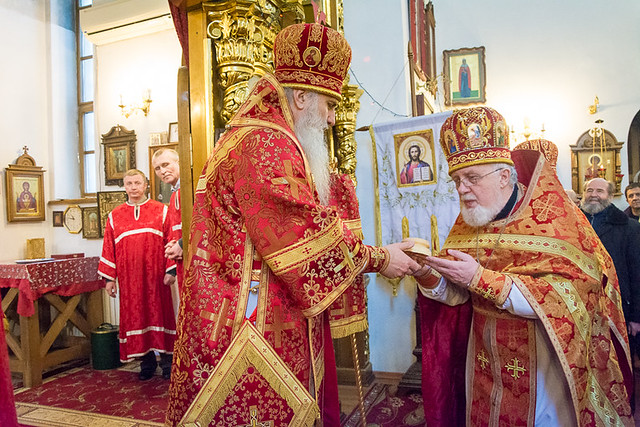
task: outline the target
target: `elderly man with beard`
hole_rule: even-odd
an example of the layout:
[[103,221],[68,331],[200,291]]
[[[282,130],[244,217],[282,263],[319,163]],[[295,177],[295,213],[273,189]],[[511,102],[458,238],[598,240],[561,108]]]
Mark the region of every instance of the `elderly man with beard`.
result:
[[638,352],[636,335],[640,332],[640,223],[631,219],[612,203],[614,188],[613,184],[601,178],[596,178],[587,182],[582,201],[580,206],[612,259],[615,267],[619,283],[622,300],[622,306],[627,324],[630,341],[632,342],[632,355]]
[[320,418],[324,426],[339,426],[339,412],[334,358],[328,319],[328,310],[363,272],[378,272],[390,278],[417,272],[421,266],[402,252],[412,245],[408,242],[381,247],[365,246],[360,236],[343,223],[336,210],[328,206],[332,194],[328,152],[323,132],[335,122],[335,111],[352,52],[341,34],[318,24],[297,24],[284,28],[274,40],[275,75],[268,74],[258,81],[227,127],[205,167],[196,188],[188,256],[186,262],[167,421],[169,425],[197,423],[201,425],[312,425]]
[[[503,117],[490,107],[478,107],[454,112],[441,127],[440,141],[449,165],[449,172],[460,198],[461,213],[451,230],[440,255],[423,257],[424,267],[415,276],[419,284],[423,354],[423,395],[427,425],[547,426],[606,425],[633,425],[629,397],[632,386],[628,345],[617,282],[610,258],[599,243],[596,235],[566,195],[550,163],[539,151],[527,149],[511,151],[499,135],[508,135]],[[470,126],[481,131],[471,139],[467,131]],[[449,152],[447,140],[455,141],[456,152]]]

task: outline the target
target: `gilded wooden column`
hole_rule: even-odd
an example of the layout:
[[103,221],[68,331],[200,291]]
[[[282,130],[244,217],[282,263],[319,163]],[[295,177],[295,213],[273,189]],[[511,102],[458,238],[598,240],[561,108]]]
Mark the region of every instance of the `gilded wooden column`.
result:
[[349,174],[356,184],[355,169],[356,171],[356,155],[357,143],[355,139],[356,118],[360,107],[359,99],[363,92],[357,85],[348,85],[349,79],[348,74],[342,90],[342,99],[336,110],[336,122],[334,127],[335,137],[335,153],[337,160],[337,167],[339,172]]
[[222,125],[228,122],[248,95],[250,78],[255,75],[260,76],[273,69],[272,60],[273,41],[283,25],[285,17],[289,20],[303,19],[301,0],[277,1],[234,0],[218,3],[206,3],[207,17],[207,36],[213,40],[215,57],[214,90],[222,97],[215,107]]

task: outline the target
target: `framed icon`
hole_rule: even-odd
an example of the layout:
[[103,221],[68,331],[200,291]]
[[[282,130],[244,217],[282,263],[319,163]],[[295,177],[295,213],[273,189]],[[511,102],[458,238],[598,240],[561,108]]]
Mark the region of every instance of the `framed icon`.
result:
[[126,202],[127,200],[127,196],[125,191],[108,191],[106,192],[97,192],[97,198],[99,218],[99,237],[103,237],[106,223],[109,213],[116,207]]
[[437,182],[435,163],[435,154],[433,136],[431,128],[418,131],[398,134],[394,134],[394,144],[396,163],[396,180],[398,187],[412,186],[433,184]]
[[92,206],[88,207],[82,208],[82,225],[83,238],[88,239],[95,239],[100,238],[100,220],[98,206]]
[[44,191],[44,181],[43,177],[44,171],[40,166],[36,166],[35,161],[32,157],[27,154],[28,149],[24,147],[24,154],[19,157],[14,164],[5,169],[6,187],[5,198],[6,196],[7,220],[10,222],[33,221],[45,221]]
[[177,122],[173,122],[169,124],[168,137],[168,143],[178,143],[179,139],[178,127],[178,123]]
[[443,71],[444,79],[445,105],[451,106],[460,105],[484,103],[486,100],[485,91],[486,87],[485,64],[485,47],[475,47],[443,51],[444,70]]
[[104,147],[105,169],[105,185],[116,185],[123,186],[123,178],[127,170],[136,168],[135,149],[136,138],[135,131],[130,131],[122,126],[118,125],[111,128],[109,132],[102,135],[102,143]]

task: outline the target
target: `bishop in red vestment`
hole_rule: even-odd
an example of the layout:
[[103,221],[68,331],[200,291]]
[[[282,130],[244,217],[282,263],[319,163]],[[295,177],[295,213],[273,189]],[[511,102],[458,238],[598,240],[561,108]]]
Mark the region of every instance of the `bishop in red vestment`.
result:
[[[140,379],[144,380],[151,377],[157,366],[154,351],[161,353],[161,365],[164,377],[169,378],[175,335],[175,318],[171,301],[170,284],[174,278],[167,274],[170,269],[175,268],[173,262],[164,258],[164,247],[170,233],[170,226],[167,220],[167,207],[161,203],[147,198],[144,193],[146,186],[146,179],[141,171],[131,170],[125,174],[124,182],[129,201],[115,208],[109,215],[105,228],[102,254],[98,269],[99,274],[107,280],[106,290],[110,296],[115,297],[119,288],[120,294],[120,325],[119,329],[120,357],[123,363],[143,356]],[[118,288],[114,282],[118,279]]]
[[[486,106],[454,112],[442,125],[440,142],[448,160],[450,173],[461,199],[461,213],[443,246],[442,257],[427,257],[424,269],[416,275],[425,299],[421,299],[423,359],[423,394],[427,424],[432,425],[543,426],[549,425],[580,426],[632,425],[630,398],[632,387],[629,349],[617,279],[612,262],[593,230],[566,195],[547,156],[552,152],[542,145],[540,151],[524,149],[511,152],[508,148],[506,125],[501,115]],[[445,141],[453,138],[459,150],[451,153]],[[481,134],[468,132],[470,126]]]
[[235,425],[308,426],[321,419],[325,426],[339,426],[335,379],[329,322],[346,334],[362,325],[362,313],[352,328],[350,314],[329,319],[328,312],[356,282],[363,272],[379,272],[393,278],[421,268],[400,250],[409,246],[393,245],[383,248],[364,245],[357,225],[350,226],[341,219],[355,216],[329,207],[344,193],[331,188],[327,147],[323,141],[324,129],[335,122],[335,110],[350,60],[350,48],[341,34],[318,24],[297,24],[284,28],[276,37],[274,48],[275,75],[268,74],[259,80],[230,123],[204,168],[196,189],[190,243],[185,269],[167,421],[169,425]]

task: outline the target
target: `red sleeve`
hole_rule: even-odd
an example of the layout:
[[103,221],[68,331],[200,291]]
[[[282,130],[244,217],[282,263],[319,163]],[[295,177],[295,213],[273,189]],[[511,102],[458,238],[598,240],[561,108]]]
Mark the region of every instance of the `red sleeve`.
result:
[[117,276],[116,267],[115,242],[115,238],[113,226],[112,227],[113,221],[112,213],[110,213],[106,223],[103,241],[102,256],[101,256],[98,268],[98,274],[109,281],[115,281]]
[[[246,224],[247,231],[257,251],[273,272],[285,282],[306,316],[315,316],[328,307],[353,281],[356,275],[364,271],[371,257],[372,249],[345,227],[334,209],[319,204],[306,177],[304,161],[295,143],[280,133],[269,129],[261,129],[245,138],[244,148],[234,151],[234,192]],[[263,145],[265,140],[270,140],[269,151],[252,149],[256,144]],[[385,263],[376,263],[381,267]]]

